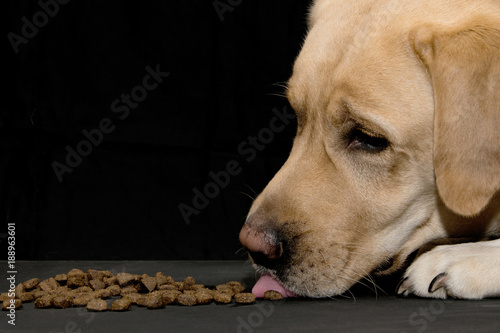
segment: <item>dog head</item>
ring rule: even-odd
[[[473,220],[470,216],[480,216],[500,187],[500,9],[485,1],[481,4],[458,4],[454,1],[319,1],[312,7],[309,31],[288,85],[287,96],[297,115],[298,127],[290,157],[253,204],[240,235],[241,243],[247,247],[255,267],[261,272],[271,274],[288,289],[300,295],[319,297],[341,294],[390,258],[398,257],[395,268],[414,250],[433,238],[446,237],[450,232],[443,223],[443,215]]]

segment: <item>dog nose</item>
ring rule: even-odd
[[[267,267],[270,265],[269,260],[280,258],[283,254],[283,242],[279,241],[275,233],[255,229],[245,224],[242,228],[239,235],[239,239],[241,243],[249,252],[256,263]]]

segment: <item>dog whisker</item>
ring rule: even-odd
[[[238,249],[235,253],[237,255],[243,254],[240,252],[246,251],[246,248],[242,247]]]
[[[270,96],[274,96],[282,98],[285,98],[286,100],[287,96],[285,94],[281,93],[267,93],[266,95]]]
[[[288,90],[288,86],[287,82],[276,82],[271,85],[277,86],[286,90]]]
[[[252,187],[245,183],[244,185],[253,193],[254,200],[258,195],[258,194]]]
[[[244,195],[245,196],[249,198],[253,201],[255,200],[255,198],[251,196],[251,195],[241,191],[239,191],[239,193]]]

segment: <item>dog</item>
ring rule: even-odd
[[[287,161],[252,204],[239,238],[256,270],[264,275],[254,288],[257,293],[275,286],[288,296],[329,297],[342,294],[371,273],[383,274],[401,272],[403,280],[398,289],[397,294],[434,298],[477,299],[500,296],[500,126],[500,0],[349,0],[315,0],[310,9],[307,34],[287,85],[286,95],[297,116],[297,132]],[[443,244],[430,249],[408,263],[411,254],[431,243]]]

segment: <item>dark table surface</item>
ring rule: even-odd
[[[275,302],[260,300],[251,305],[220,305],[213,303],[209,305],[189,307],[176,305],[169,305],[163,309],[155,310],[133,306],[131,311],[94,313],[83,308],[51,309],[35,309],[32,303],[25,303],[22,309],[16,311],[15,326],[9,325],[6,311],[1,311],[0,332],[247,332],[399,332],[500,332],[500,300],[465,301],[461,300],[436,300],[396,297],[392,291],[388,293],[354,292],[354,297],[337,297],[330,299],[288,299]],[[177,282],[188,276],[192,276],[200,283],[211,285],[237,280],[250,287],[255,283],[256,277],[249,264],[243,261],[72,261],[43,261],[31,262],[17,262],[16,284],[37,276],[41,280],[66,272],[73,268],[107,270],[115,273],[124,272],[153,275],[160,271],[172,276]],[[4,293],[8,288],[7,262],[1,262],[3,270],[0,288]]]

